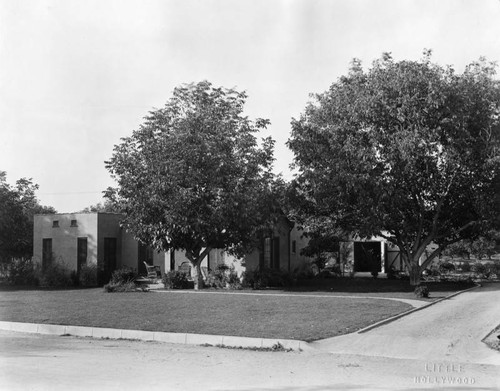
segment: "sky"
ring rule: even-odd
[[[285,146],[290,134],[290,120],[301,115],[312,93],[322,93],[341,76],[346,74],[351,60],[358,57],[366,68],[384,52],[391,52],[395,60],[419,60],[424,49],[433,49],[433,61],[443,65],[452,65],[461,73],[465,65],[483,56],[492,61],[500,61],[500,0],[165,0],[0,0],[0,171],[6,171],[8,182],[12,184],[21,177],[31,178],[40,186],[37,195],[41,204],[55,207],[58,212],[75,212],[102,201],[102,191],[115,184],[103,163],[112,156],[114,146],[138,128],[149,111],[163,106],[171,96],[174,88],[182,84],[207,80],[216,85],[248,92],[245,113],[251,118],[268,118],[272,124],[261,136],[271,135],[276,141],[274,169],[288,179],[292,176],[289,167],[294,155]]]

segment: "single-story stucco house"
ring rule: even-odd
[[[146,273],[144,262],[160,267],[162,274],[171,270],[178,270],[182,264],[188,261],[183,251],[159,252],[135,240],[133,236],[119,225],[124,216],[119,214],[95,212],[93,213],[74,213],[39,215],[34,215],[34,260],[43,266],[56,260],[63,262],[71,270],[79,272],[83,265],[96,264],[99,276],[98,280],[102,283],[107,282],[114,270],[124,267],[130,267],[142,274]],[[221,262],[234,267],[240,276],[244,270],[252,270],[263,266],[275,269],[291,271],[311,261],[308,257],[300,255],[300,250],[307,245],[307,241],[295,227],[284,216],[275,227],[272,233],[264,239],[260,250],[256,249],[242,259],[238,259],[219,249],[212,250],[201,265],[211,269]]]
[[[114,270],[124,267],[129,267],[136,270],[141,274],[146,274],[144,262],[160,267],[162,274],[171,270],[177,270],[188,261],[183,251],[159,252],[135,240],[133,236],[120,226],[120,222],[123,218],[122,214],[96,212],[92,213],[74,213],[39,215],[34,215],[34,260],[43,266],[55,260],[62,261],[70,269],[78,273],[83,265],[97,264],[99,283],[106,283]],[[290,272],[309,265],[312,259],[299,254],[309,241],[298,228],[283,215],[268,237],[263,238],[260,248],[253,251],[242,259],[238,259],[220,249],[212,249],[201,265],[213,270],[217,264],[223,263],[234,267],[239,276],[246,270],[254,270],[259,267],[266,267]],[[380,238],[373,238],[369,240],[353,240],[344,244],[347,249],[346,256],[350,260],[355,272],[371,272],[375,270],[384,274],[392,265],[396,270],[404,270],[399,255],[399,250]]]

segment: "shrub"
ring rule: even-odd
[[[230,289],[241,289],[242,287],[241,281],[233,265],[229,268],[229,272],[227,276],[227,280],[226,287]]]
[[[71,272],[63,261],[54,261],[46,266],[40,273],[39,282],[41,287],[68,287],[74,285],[73,281],[71,277]]]
[[[487,266],[488,273],[490,277],[493,276],[500,277],[500,263],[498,262],[494,262],[496,263],[489,263]]]
[[[224,264],[219,264],[214,271],[210,271],[206,283],[207,286],[220,289],[222,288],[235,289],[241,289],[242,285],[240,279],[237,274],[235,270],[234,265],[228,266]]]
[[[253,271],[245,272],[243,278],[244,286],[248,286],[254,289],[266,288],[273,287],[284,287],[292,285],[293,279],[291,275],[287,272],[279,270],[267,268],[259,268]]]
[[[87,287],[97,286],[97,265],[95,264],[86,264],[81,267],[79,277],[79,282],[80,286]]]
[[[189,282],[185,273],[181,271],[172,270],[164,274],[164,276],[162,280],[166,289],[186,289],[190,287],[190,282]]]
[[[138,275],[136,271],[131,268],[122,268],[114,271],[111,276],[110,283],[117,284],[125,284],[129,282],[134,282],[138,277]],[[96,271],[96,276],[97,274],[97,269]]]
[[[421,286],[417,286],[414,292],[415,295],[419,298],[428,298],[430,293],[428,287],[424,285],[419,285]]]
[[[295,268],[292,274],[293,278],[293,279],[300,280],[306,280],[315,278],[314,274],[309,265],[305,264],[299,267]]]
[[[472,266],[472,271],[478,274],[485,274],[487,271],[487,267],[483,264],[480,262],[475,262]]]
[[[131,268],[122,268],[114,271],[108,284],[104,285],[105,292],[130,292],[135,291],[139,288],[136,287],[135,281],[138,277],[137,272]],[[97,280],[97,267],[95,275]],[[89,269],[89,275],[91,275],[91,271]]]
[[[137,291],[137,287],[133,281],[122,282],[118,283],[110,281],[108,284],[104,285],[104,290],[109,293],[116,292],[133,292]]]
[[[443,262],[439,267],[439,271],[442,273],[447,273],[451,272],[455,270],[455,266],[453,263],[449,262]]]
[[[19,259],[13,259],[7,268],[7,282],[14,285],[38,285],[39,281],[38,276],[36,265],[34,263],[31,259],[26,259],[23,258]]]
[[[471,270],[471,266],[469,262],[467,261],[466,261],[462,263],[461,267],[461,271],[464,272],[470,272]]]

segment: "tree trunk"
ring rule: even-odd
[[[410,285],[415,286],[420,285],[421,269],[421,268],[418,264],[418,260],[416,263],[412,262],[409,272],[410,274]]]
[[[196,290],[200,290],[198,289],[203,288],[203,278],[201,270],[201,261],[197,261],[199,262],[192,262],[192,276],[194,283],[194,289]]]

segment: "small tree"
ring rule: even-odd
[[[35,214],[56,213],[54,208],[40,205],[35,193],[38,189],[38,185],[34,183],[32,179],[22,178],[16,181],[14,186],[8,184],[7,179],[6,172],[0,170],[0,262],[7,264],[15,258],[30,258],[33,254],[33,217]]]
[[[254,134],[268,125],[270,121],[262,119],[251,121],[242,114],[247,94],[232,89],[214,88],[208,81],[176,88],[172,97],[163,108],[150,112],[142,126],[130,137],[122,139],[122,143],[115,146],[113,155],[105,165],[119,184],[117,189],[108,189],[107,197],[125,213],[124,225],[138,239],[153,246],[159,250],[183,250],[193,266],[195,289],[203,285],[200,264],[212,248],[220,248],[237,255],[243,255],[253,246],[259,230],[267,225],[272,215],[273,207],[273,181],[272,166],[274,141],[270,138],[263,139],[260,147]]]
[[[324,269],[329,257],[333,253],[339,253],[339,240],[336,236],[323,235],[317,231],[313,233],[307,233],[303,236],[310,238],[309,239],[307,246],[300,250],[300,254],[314,259],[313,263],[318,267],[319,271],[322,271]]]
[[[315,95],[315,102],[309,104],[300,119],[292,121],[292,134],[288,144],[295,155],[295,165],[299,172],[293,183],[297,193],[294,213],[307,219],[310,226],[329,219],[329,224],[362,237],[380,236],[399,247],[402,259],[410,271],[411,284],[419,284],[421,272],[449,245],[462,239],[474,239],[498,221],[499,209],[497,189],[500,178],[500,84],[494,77],[496,67],[483,59],[468,66],[463,74],[456,74],[452,67],[444,68],[430,62],[430,51],[421,61],[395,61],[387,53],[365,73],[358,60],[353,61],[349,74],[341,78],[324,93]],[[438,244],[437,248],[425,258],[425,249],[432,243]]]

